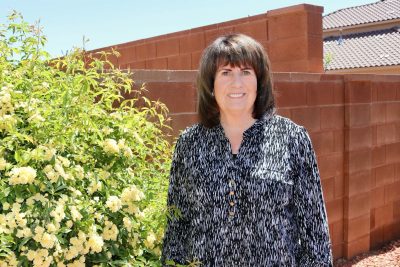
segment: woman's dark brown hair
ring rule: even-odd
[[[274,106],[274,98],[272,92],[272,84],[270,74],[270,67],[268,58],[261,44],[250,37],[242,34],[229,34],[218,38],[204,50],[200,63],[197,80],[198,100],[198,111],[200,123],[209,128],[217,125],[220,121],[219,108],[213,95],[215,75],[219,67],[229,65],[237,67],[245,66],[254,68],[257,79],[257,96],[254,104],[253,117],[257,119],[261,118],[265,113],[273,110]]]

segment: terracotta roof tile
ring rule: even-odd
[[[383,0],[369,4],[341,9],[328,14],[323,17],[323,28],[324,30],[343,27],[376,22],[396,19],[400,19],[400,0]]]
[[[329,37],[324,39],[324,52],[325,58],[328,54],[332,54],[332,60],[327,67],[327,70],[347,69],[354,68],[370,67],[383,66],[400,65],[400,27],[396,27],[390,29],[361,33],[346,35],[339,37]]]

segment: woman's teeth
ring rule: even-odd
[[[234,98],[239,98],[245,95],[244,93],[231,93],[233,94],[229,94],[228,96]]]

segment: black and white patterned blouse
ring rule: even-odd
[[[326,214],[317,164],[311,142],[307,132],[304,128],[281,116],[267,114],[244,132],[240,148],[236,157],[232,156],[230,144],[221,125],[211,128],[206,128],[198,123],[182,133],[177,142],[172,163],[168,196],[168,205],[177,207],[181,212],[181,216],[169,220],[165,234],[162,261],[170,259],[177,263],[186,264],[190,261],[200,261],[203,266],[332,266],[331,248]]]

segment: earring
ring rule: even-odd
[[[212,97],[214,97],[214,91],[211,92]]]

